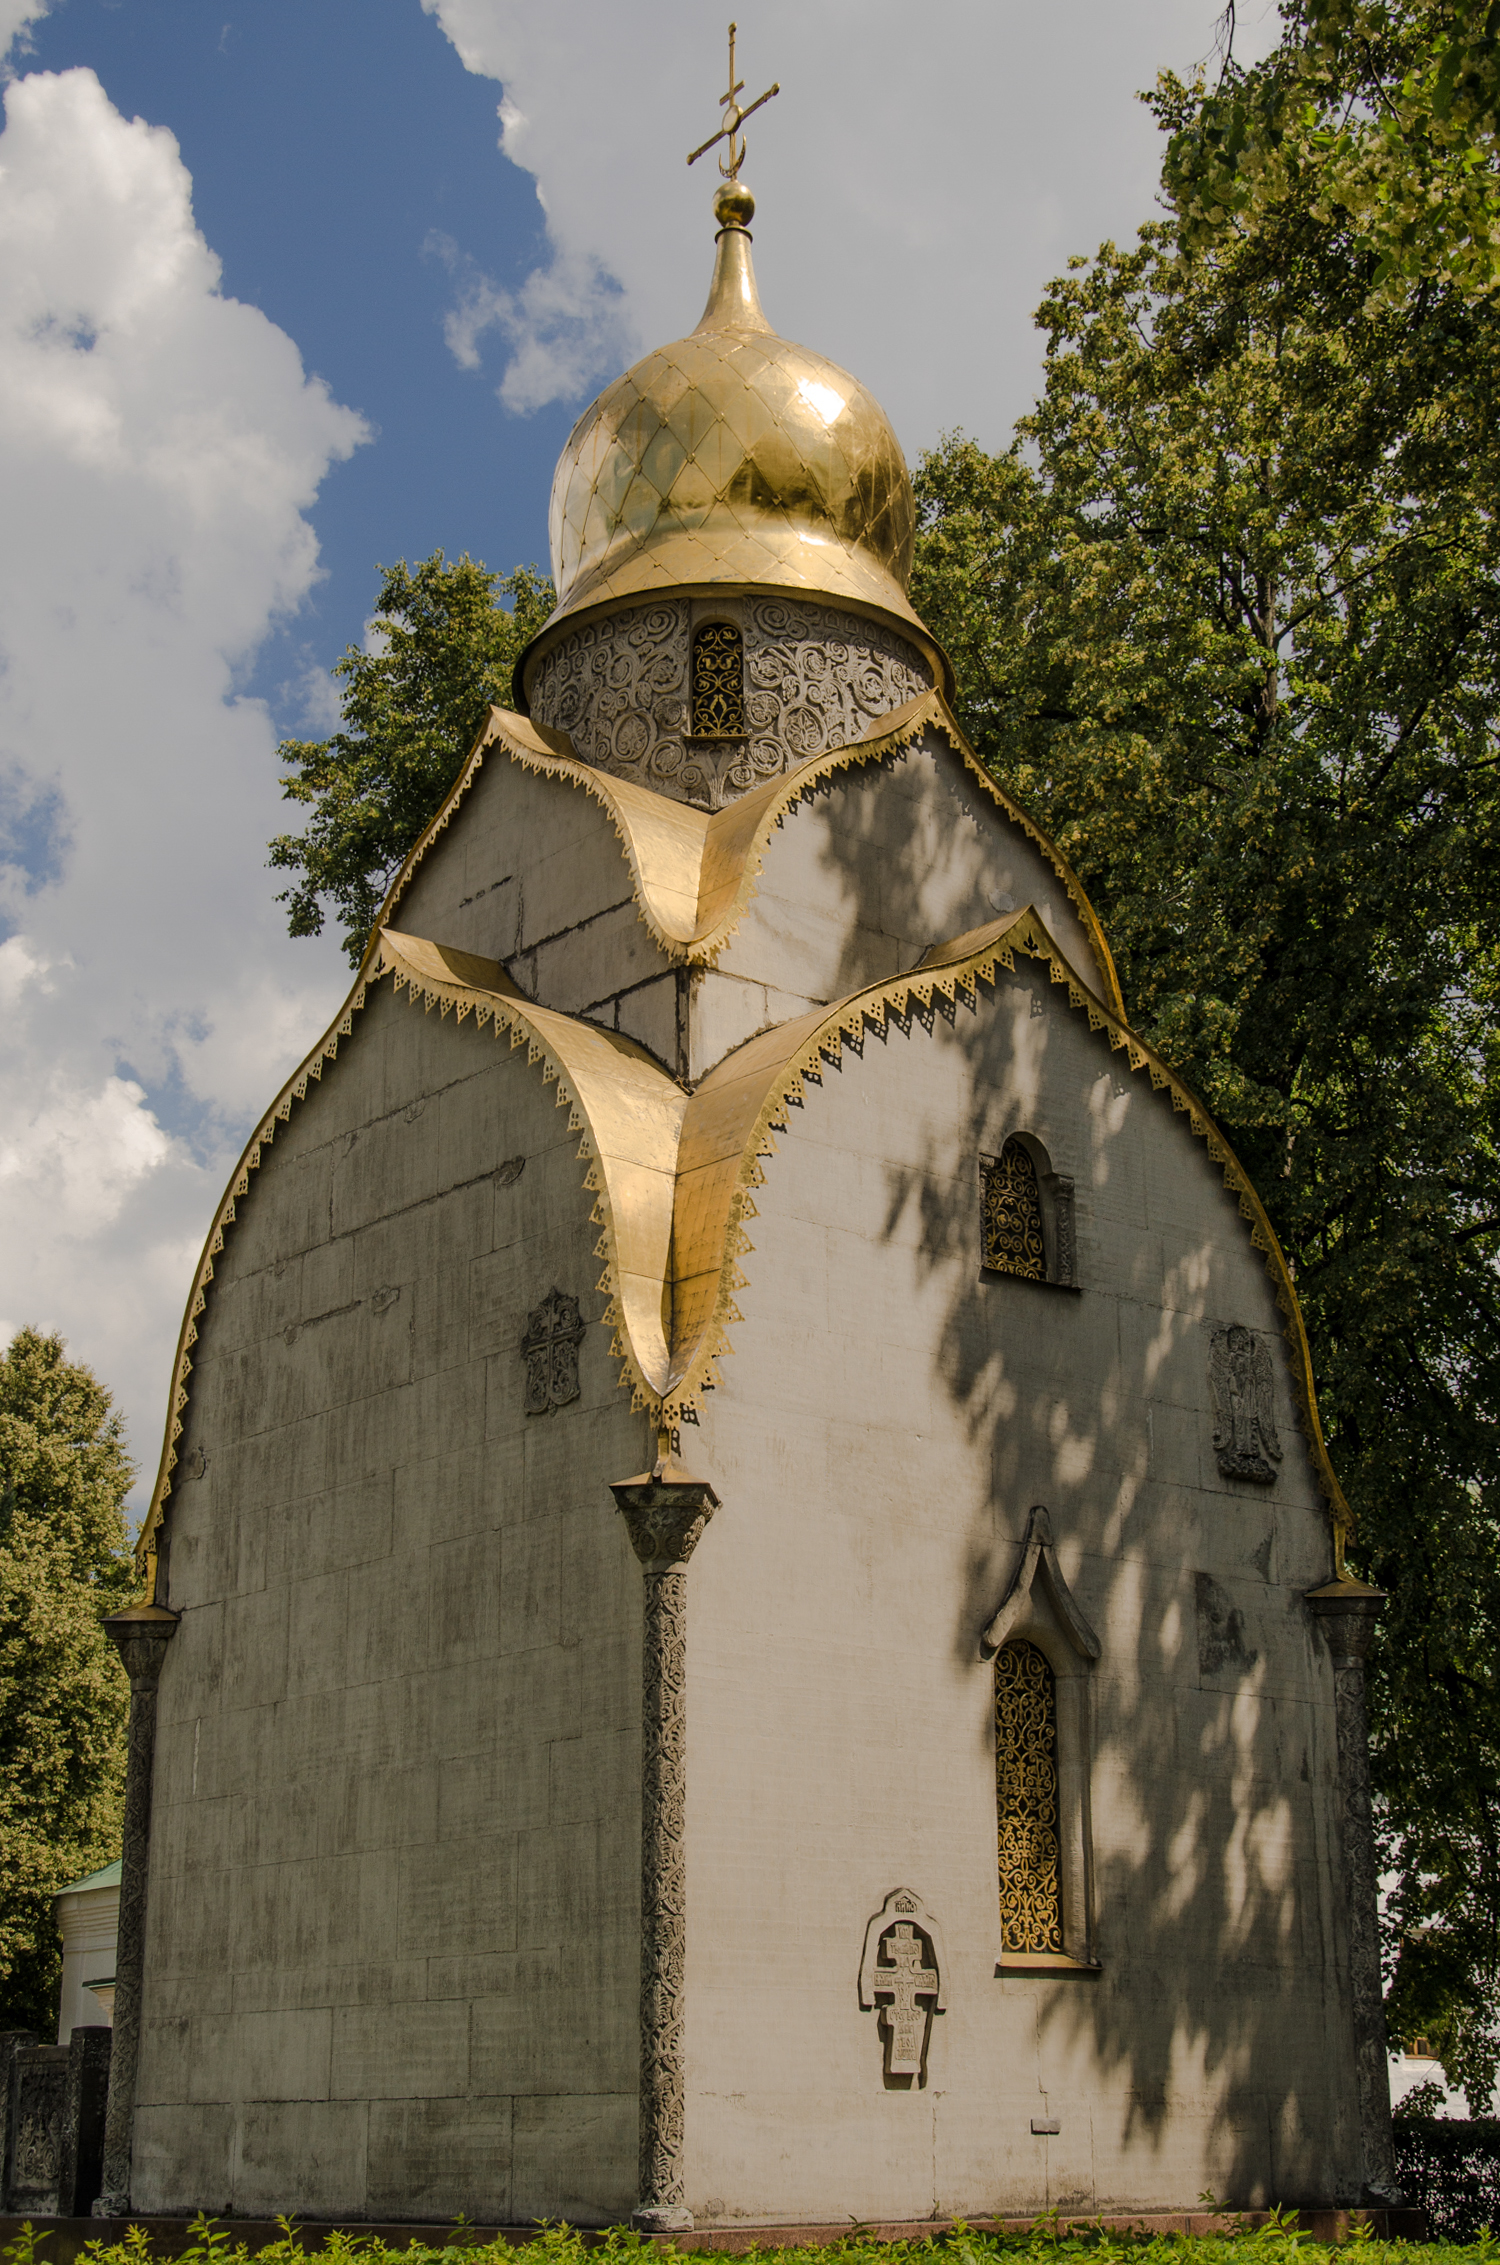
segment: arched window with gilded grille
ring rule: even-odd
[[[998,1157],[982,1159],[982,1264],[986,1270],[1040,1281],[1049,1278],[1041,1193],[1036,1165],[1027,1147],[1019,1139],[1007,1139]]]
[[[1042,1649],[1025,1639],[1007,1641],[995,1655],[995,1708],[999,1890],[1003,1954],[1060,1954],[1064,1951],[1060,1853],[1056,1683]]]
[[[708,622],[696,629],[692,644],[691,736],[704,739],[732,739],[746,736],[743,673],[743,641],[738,627],[726,622]]]

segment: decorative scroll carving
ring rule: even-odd
[[[812,756],[858,738],[872,720],[929,689],[931,674],[911,646],[889,629],[836,609],[778,597],[752,600],[747,607],[747,719],[752,737],[768,733],[786,746],[788,770]]]
[[[639,2204],[632,2221],[639,2232],[690,2232],[693,2222],[684,2205],[684,1985],[686,1930],[685,1812],[686,1778],[686,1563],[719,1501],[713,1489],[667,1457],[638,1478],[611,1484],[644,1574],[642,1725],[642,1936],[640,2024]]]
[[[580,1396],[578,1349],[585,1332],[578,1300],[554,1288],[540,1306],[529,1314],[521,1349],[525,1362],[525,1414],[543,1414]]]
[[[885,626],[828,606],[781,598],[750,598],[743,602],[741,721],[733,731],[727,700],[713,723],[700,724],[691,673],[704,638],[738,634],[724,624],[707,624],[690,640],[691,607],[686,599],[630,610],[582,626],[543,656],[530,687],[530,709],[538,723],[567,733],[582,760],[677,799],[713,809],[824,751],[859,738],[873,720],[931,688],[931,673],[914,648]]]
[[[894,1889],[867,1927],[859,1981],[860,2005],[866,2010],[877,2008],[884,2046],[886,2082],[926,2084],[927,2048],[933,2014],[947,2010],[944,1977],[946,1966],[939,1929],[920,1897],[908,1888]]]
[[[1269,1343],[1246,1326],[1235,1324],[1212,1332],[1208,1370],[1215,1411],[1213,1443],[1221,1475],[1266,1484],[1274,1482],[1283,1453],[1274,1418],[1274,1367]]]
[[[982,1264],[985,1269],[1037,1280],[1046,1280],[1046,1257],[1041,1202],[1035,1166],[1025,1147],[1014,1139],[1006,1141],[998,1159],[982,1159]]]
[[[638,2175],[641,2207],[682,2206],[684,2130],[683,1991],[686,1934],[685,1809],[686,1712],[685,1705],[686,1573],[681,1565],[664,1572],[646,1573],[644,1585],[642,1828],[641,2110]]]
[[[544,656],[531,687],[531,712],[541,724],[568,733],[579,756],[600,768],[659,787],[677,766],[673,764],[658,778],[655,754],[661,744],[679,748],[687,729],[688,605],[681,600],[627,612],[581,626]]]
[[[693,738],[742,739],[746,733],[743,642],[740,631],[728,622],[705,623],[694,633],[692,661],[691,726]]]
[[[1040,1648],[1022,1638],[1004,1644],[995,1659],[995,1702],[999,1880],[1003,1953],[1061,1953],[1063,1949],[1061,1905],[1055,1685],[1052,1672]]]
[[[1051,1181],[1054,1209],[1055,1236],[1054,1279],[1060,1286],[1075,1287],[1077,1279],[1076,1238],[1074,1203],[1074,1180],[1069,1176],[1054,1174]]]

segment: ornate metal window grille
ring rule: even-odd
[[[1019,1141],[1008,1140],[998,1159],[984,1159],[982,1181],[982,1265],[986,1269],[1038,1280],[1046,1280],[1046,1257],[1041,1203],[1035,1166],[1029,1153]]]
[[[743,642],[739,629],[728,623],[708,623],[695,632],[692,651],[691,730],[695,738],[730,739],[746,736],[743,678]]]
[[[1003,1645],[995,1659],[998,1852],[1002,1953],[1062,1953],[1055,1682],[1046,1658],[1036,1645],[1018,1638]]]

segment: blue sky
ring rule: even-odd
[[[545,556],[546,496],[562,439],[593,393],[640,352],[693,327],[712,267],[711,160],[688,174],[684,154],[717,124],[726,16],[703,0],[82,0],[0,0],[6,122],[0,144],[0,987],[0,1341],[24,1320],[60,1329],[117,1394],[150,1484],[182,1306],[203,1235],[247,1131],[337,1009],[348,979],[336,939],[288,940],[265,845],[292,820],[277,787],[276,739],[332,728],[331,664],[364,633],[382,561],[468,551],[500,570]],[[776,77],[784,90],[749,128],[757,271],[772,323],[854,371],[881,398],[910,457],[956,426],[999,448],[1035,394],[1041,357],[1030,309],[1066,259],[1151,217],[1160,153],[1136,90],[1212,54],[1219,0],[810,0],[742,0],[739,61],[753,93]],[[1251,54],[1275,33],[1273,0],[1246,0],[1236,38]]]
[[[25,71],[92,67],[120,112],[170,126],[192,179],[195,219],[223,266],[223,292],[259,308],[297,343],[306,365],[370,422],[374,438],[326,476],[315,518],[326,579],[313,588],[294,622],[277,628],[253,658],[244,681],[271,702],[283,731],[301,729],[304,672],[360,638],[374,596],[376,562],[468,550],[498,569],[546,557],[546,514],[552,467],[578,406],[554,403],[520,420],[498,413],[492,373],[458,366],[442,331],[455,286],[439,245],[444,238],[503,285],[517,286],[546,255],[544,218],[532,176],[498,159],[497,83],[468,73],[436,20],[408,0],[88,0],[63,0],[30,29],[30,51],[14,58]]]

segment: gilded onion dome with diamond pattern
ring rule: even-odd
[[[920,627],[906,597],[916,525],[911,481],[900,445],[878,402],[852,376],[811,350],[778,337],[761,311],[750,256],[751,194],[734,180],[720,189],[714,210],[721,223],[713,282],[703,318],[690,336],[651,352],[605,390],[580,419],[561,454],[551,495],[550,541],[559,608],[548,626],[602,604],[717,586],[774,588],[843,600]]]

